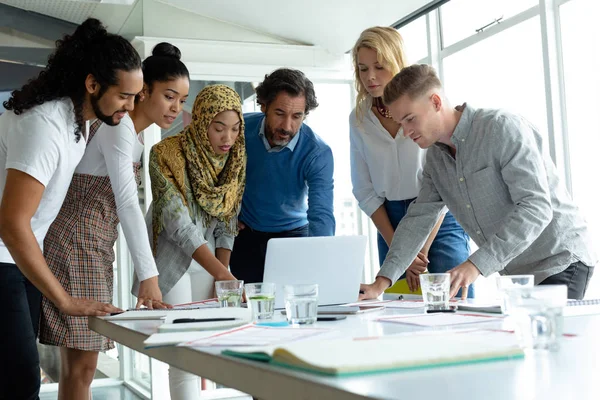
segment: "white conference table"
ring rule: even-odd
[[[156,331],[162,321],[108,321],[94,317],[88,318],[91,329],[137,351],[182,369],[251,395],[262,400],[367,399],[503,400],[514,399],[522,400],[544,399],[577,400],[600,399],[600,315],[565,317],[565,332],[577,335],[563,338],[560,350],[556,352],[542,351],[527,353],[525,359],[484,363],[338,378],[314,375],[220,354],[221,349],[213,348],[196,349],[180,347],[144,349],[143,341]],[[422,330],[422,328],[399,324],[378,322],[371,319],[384,315],[422,313],[422,310],[388,309],[349,317],[345,320],[332,322],[319,322],[313,326],[334,328],[350,336],[375,336]],[[465,325],[461,328],[496,328],[507,327],[501,322]],[[402,351],[402,348],[390,348],[390,351]],[[357,357],[368,357],[368,354],[357,354]]]

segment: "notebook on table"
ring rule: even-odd
[[[267,362],[273,365],[329,376],[347,376],[448,366],[493,361],[516,359],[524,357],[523,350],[519,347],[514,335],[504,332],[483,331],[477,332],[448,334],[442,333],[434,339],[429,335],[406,335],[360,338],[349,338],[330,340],[297,342],[279,346],[235,348],[224,350],[222,354],[253,360]],[[401,349],[401,351],[390,351],[390,349]]]
[[[563,310],[563,316],[575,316],[596,314],[600,314],[600,299],[589,299],[585,300],[568,300],[567,305]]]

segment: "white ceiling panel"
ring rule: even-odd
[[[0,3],[56,18],[73,23],[79,24],[89,17],[95,17],[100,19],[112,33],[118,33],[121,28],[124,24],[132,10],[135,0],[126,0],[123,2],[113,3],[91,0],[92,1],[76,0],[0,0]]]
[[[335,53],[349,51],[362,30],[375,25],[388,26],[432,2],[432,0],[379,0],[375,1],[355,0],[306,0],[293,2],[288,0],[258,0],[254,1],[242,0],[158,0],[164,3],[198,14],[304,44],[319,45]]]

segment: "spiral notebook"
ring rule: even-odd
[[[567,300],[567,306],[563,310],[563,316],[576,316],[585,315],[600,314],[600,299],[588,299],[584,300]]]

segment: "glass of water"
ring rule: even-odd
[[[221,307],[241,307],[241,303],[243,292],[244,285],[244,280],[229,280],[225,281],[216,281],[215,286],[216,294]]]
[[[317,316],[318,286],[317,284],[299,284],[295,285],[285,285],[284,288],[285,298],[286,316],[289,323],[294,324],[311,324],[315,323]]]
[[[559,342],[563,332],[563,308],[567,302],[567,285],[540,285],[540,286],[516,288],[506,292],[507,312],[509,319],[514,323],[516,333],[522,347],[531,349],[558,350]]]
[[[507,314],[509,305],[507,296],[508,292],[514,289],[521,289],[527,287],[534,287],[534,275],[505,275],[497,277],[497,287],[502,297],[501,306],[503,313]]]
[[[449,309],[450,275],[449,273],[427,273],[420,275],[420,284],[424,303],[427,309],[432,310],[444,310]]]
[[[248,301],[249,306],[252,312],[253,318],[255,321],[260,320],[270,319],[274,316],[275,293],[275,289],[276,285],[273,283],[268,283],[264,282],[262,283],[250,283],[245,285],[246,296]]]

